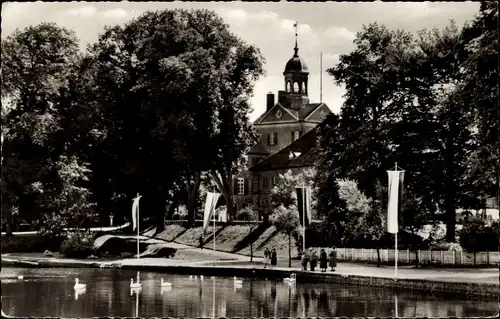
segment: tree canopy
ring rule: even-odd
[[[43,210],[35,216],[62,216],[61,211],[92,216],[97,213],[105,222],[112,211],[118,222],[129,217],[131,199],[138,192],[143,195],[141,215],[146,218],[156,218],[160,227],[169,204],[179,202],[187,204],[190,220],[194,220],[202,171],[210,173],[224,196],[232,219],[232,177],[244,152],[255,142],[256,136],[248,118],[250,107],[249,101],[255,81],[263,72],[263,59],[258,49],[235,36],[219,16],[208,10],[164,10],[155,12],[148,12],[124,25],[107,27],[85,53],[78,52],[78,41],[72,32],[53,24],[43,24],[18,31],[2,42],[2,121],[4,169],[2,180],[3,207],[22,215]]]
[[[488,41],[498,37],[496,5],[484,3],[476,20],[460,29],[452,22],[444,29],[422,30],[415,35],[399,30],[393,31],[375,23],[363,27],[354,41],[356,47],[353,52],[341,56],[339,64],[327,70],[336,83],[346,87],[345,101],[339,115],[330,115],[320,128],[321,154],[318,167],[318,205],[324,213],[337,215],[342,219],[347,217],[337,209],[340,200],[330,197],[338,188],[335,180],[345,178],[354,179],[369,198],[376,195],[377,184],[388,185],[385,171],[393,167],[395,162],[405,170],[405,199],[408,203],[403,211],[403,221],[409,228],[426,220],[441,219],[447,223],[447,241],[455,242],[456,207],[479,208],[478,197],[497,196],[498,182],[498,165],[492,165],[498,158],[498,147],[493,151],[498,140],[498,91],[493,89],[498,73],[498,55],[492,53],[498,42]]]

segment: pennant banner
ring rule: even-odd
[[[404,175],[404,171],[387,171],[389,179],[388,188],[388,198],[387,221],[387,231],[394,234],[398,233],[399,226],[398,221],[400,208],[400,204],[402,199],[402,195]]]
[[[139,196],[133,199],[132,210],[132,220],[133,230],[135,230],[138,224],[139,215],[138,217],[139,209],[139,201],[142,196]]]
[[[299,215],[300,223],[301,225],[306,227],[310,224],[312,219],[311,214],[311,188],[309,187],[298,187],[296,188],[297,196],[297,204]],[[305,221],[304,220],[303,213],[305,210]],[[305,226],[304,223],[305,222]]]
[[[207,195],[205,206],[204,215],[203,234],[204,234],[206,230],[213,215],[214,210],[218,200],[221,194],[208,192]]]

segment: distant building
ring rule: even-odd
[[[295,173],[299,173],[303,170],[314,165],[316,156],[316,138],[317,126],[332,112],[325,103],[310,103],[308,95],[308,79],[309,73],[306,63],[298,54],[298,48],[296,39],[293,57],[287,62],[283,73],[285,91],[278,91],[278,98],[276,102],[274,93],[267,93],[266,110],[253,124],[260,137],[258,142],[247,154],[247,166],[245,170],[235,177],[234,186],[234,191],[237,208],[246,203],[254,203],[259,209],[260,213],[268,213],[271,208],[269,195],[272,188],[277,183],[278,175],[291,169]]]

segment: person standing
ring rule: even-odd
[[[277,253],[276,248],[273,247],[272,251],[271,252],[271,267],[274,268],[276,267],[277,263]]]
[[[305,271],[307,270],[307,265],[309,261],[309,255],[307,251],[307,250],[303,252],[302,255],[301,261],[304,272]]]
[[[337,266],[336,258],[337,260],[337,255],[336,250],[334,245],[332,248],[332,250],[329,255],[329,266],[331,267],[331,271],[335,271],[335,267]]]
[[[316,252],[316,251],[311,249],[312,251],[310,259],[310,265],[311,271],[314,271],[316,266],[317,266],[318,260],[318,256]]]
[[[266,268],[269,262],[270,258],[270,252],[268,248],[266,247],[264,251],[264,260],[265,264],[264,268]]]
[[[322,272],[325,272],[327,268],[327,255],[325,249],[322,248],[320,254],[320,268]]]
[[[202,250],[203,248],[203,236],[200,236],[199,239],[199,245]]]

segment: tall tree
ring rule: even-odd
[[[470,153],[471,129],[471,112],[464,104],[458,89],[462,78],[459,66],[465,48],[460,40],[461,33],[453,23],[443,30],[422,31],[417,38],[404,31],[391,31],[383,26],[371,24],[363,29],[354,41],[356,48],[351,54],[341,56],[339,64],[328,70],[338,84],[346,85],[346,99],[339,118],[333,119],[322,127],[322,143],[331,143],[329,136],[339,135],[342,142],[323,145],[322,162],[338,166],[332,173],[339,174],[328,180],[323,177],[323,187],[331,188],[336,178],[350,178],[359,181],[359,188],[370,197],[376,196],[376,183],[387,184],[386,171],[396,162],[408,172],[405,182],[426,208],[435,210],[436,205],[443,211],[447,226],[448,241],[455,241],[455,207],[462,194],[468,192],[463,179],[467,159]],[[334,129],[332,133],[325,132]]]
[[[463,33],[463,40],[466,45],[466,58],[463,63],[465,82],[462,88],[462,92],[466,105],[473,110],[475,126],[474,135],[474,151],[470,159],[470,169],[468,177],[481,197],[496,197],[500,201],[500,119],[500,100],[498,95],[500,62],[498,53],[499,49],[499,36],[498,3],[485,1],[481,3],[480,12],[472,23],[466,27]]]
[[[169,199],[169,190],[181,186],[187,196],[188,218],[193,223],[202,171],[210,171],[217,180],[225,200],[231,204],[232,190],[231,173],[235,162],[252,142],[253,132],[248,123],[247,113],[249,109],[248,98],[255,80],[262,72],[262,59],[257,49],[244,43],[231,33],[220,17],[208,10],[166,10],[155,12],[148,12],[123,26],[108,28],[91,50],[94,73],[95,98],[101,106],[102,121],[106,131],[106,137],[100,153],[103,160],[96,169],[104,173],[100,180],[114,180],[116,187],[111,191],[122,195],[124,206],[138,190],[144,195],[145,213],[163,220],[165,200]]]
[[[35,223],[42,219],[43,214],[57,214],[59,210],[66,210],[71,203],[64,199],[64,185],[84,182],[78,179],[67,179],[69,175],[59,174],[62,167],[56,164],[61,157],[72,156],[69,145],[74,145],[75,140],[67,137],[63,140],[56,138],[66,134],[61,124],[62,92],[68,84],[69,79],[74,73],[81,57],[78,48],[78,41],[73,32],[50,23],[43,23],[36,26],[31,26],[23,30],[17,30],[2,42],[2,132],[5,139],[2,152],[3,159],[2,194],[2,218],[6,223],[8,234],[12,231],[13,220],[12,211],[17,209],[20,217]],[[58,200],[51,204],[49,198]],[[79,158],[74,158],[76,163],[80,162]]]

